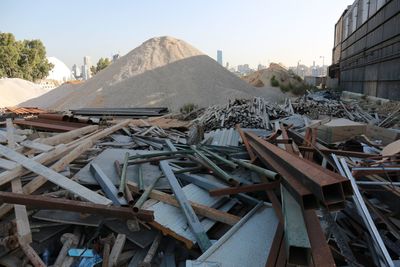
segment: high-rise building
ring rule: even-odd
[[[112,60],[113,64],[116,60],[120,58],[120,55],[118,54],[114,54],[112,58]]]
[[[223,63],[222,50],[217,50],[217,61],[222,67]]]
[[[91,64],[91,61],[89,56],[85,56],[84,59],[84,65],[88,65],[90,69]]]
[[[91,78],[91,70],[90,72],[91,65],[91,61],[89,56],[85,56],[83,60],[84,64],[82,67],[82,76],[83,80],[87,80]]]
[[[72,74],[74,75],[75,79],[79,78],[81,75],[81,70],[75,63],[72,67]]]

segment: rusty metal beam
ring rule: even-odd
[[[317,201],[314,195],[303,185],[283,166],[277,162],[270,156],[261,148],[257,146],[252,144],[251,148],[257,155],[262,162],[276,171],[281,175],[283,179],[281,181],[290,192],[296,199],[301,206],[305,209],[313,209],[318,207]]]
[[[214,189],[209,191],[210,196],[220,196],[237,194],[241,193],[252,192],[269,190],[274,189],[278,187],[280,183],[280,181],[276,181],[274,182],[249,185],[245,185],[238,187],[231,187],[219,189]]]
[[[326,240],[325,236],[323,232],[318,218],[314,210],[307,210],[303,212],[304,219],[306,226],[308,235],[311,245],[311,251],[313,262],[315,267],[335,267],[336,265],[334,261],[333,257]]]
[[[47,209],[65,210],[69,211],[93,214],[97,214],[109,217],[128,219],[138,218],[144,221],[154,221],[154,216],[152,211],[142,210],[135,214],[132,209],[124,207],[109,206],[87,202],[56,198],[46,197],[38,195],[29,195],[14,193],[0,191],[0,202],[4,203],[25,205],[29,207]]]
[[[323,203],[327,206],[344,202],[344,194],[341,182],[345,180],[337,174],[325,169],[323,170],[316,168],[313,164],[309,164],[308,161],[279,148],[272,144],[263,140],[253,133],[245,132],[245,136],[247,137],[251,147],[253,148],[257,147],[266,154],[273,158],[275,162],[285,168],[289,172],[295,176],[298,181],[305,186]]]

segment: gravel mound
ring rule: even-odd
[[[202,107],[226,103],[227,99],[244,98],[250,98],[254,96],[269,96],[245,82],[221,66],[214,60],[185,42],[171,37],[157,37],[149,40],[127,54],[83,84],[73,85],[63,85],[40,97],[27,101],[22,105],[31,105],[46,108],[65,110],[73,108],[92,107],[143,107],[166,106],[175,111],[187,103],[192,103]]]
[[[2,78],[0,81],[0,107],[15,106],[22,102],[27,100],[33,98],[40,96],[49,91],[49,90],[42,88],[38,85],[29,81],[17,78]]]

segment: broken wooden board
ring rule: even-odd
[[[97,204],[108,205],[112,203],[112,201],[98,194],[62,175],[56,172],[51,169],[44,166],[31,159],[27,158],[24,156],[0,144],[0,154],[20,164],[31,171],[44,177],[53,183],[58,185],[63,188],[72,192],[77,195],[86,200]]]

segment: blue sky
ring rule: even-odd
[[[210,56],[216,59],[216,49],[223,50],[224,64],[228,61],[231,66],[247,63],[254,68],[260,63],[265,65],[271,62],[281,62],[288,66],[296,65],[298,60],[310,66],[314,59],[318,65],[322,64],[321,56],[325,56],[325,64],[330,64],[334,33],[334,25],[346,7],[355,0],[241,0],[199,0],[195,1],[171,0],[136,1],[132,0],[80,0],[0,0],[0,32],[13,32],[17,39],[41,39],[46,46],[48,56],[54,56],[63,61],[70,67],[75,63],[82,65],[84,55],[89,55],[94,63],[101,57],[110,56],[114,53],[125,54],[151,37],[168,35],[184,40]]]

